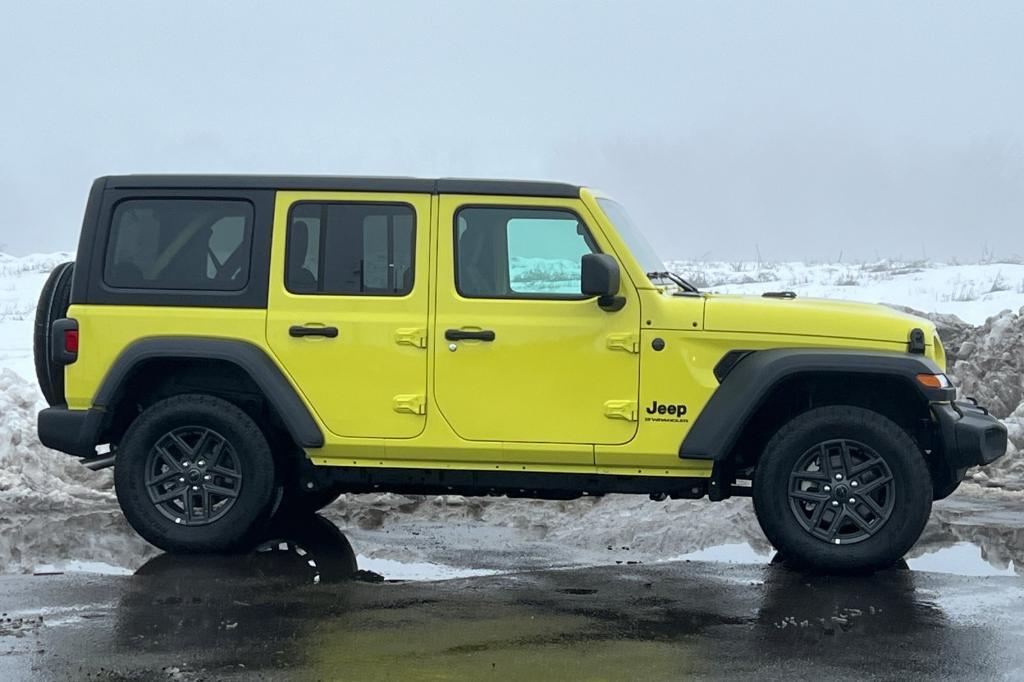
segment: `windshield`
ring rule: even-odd
[[[615,201],[605,198],[598,198],[597,202],[607,217],[612,223],[644,272],[657,272],[665,270],[664,264],[646,238],[636,227],[623,207]]]

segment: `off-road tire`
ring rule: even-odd
[[[217,552],[237,550],[250,544],[262,529],[271,512],[275,491],[275,469],[273,456],[263,433],[252,419],[234,404],[209,395],[185,394],[164,399],[145,410],[131,424],[117,449],[114,475],[117,498],[130,525],[150,543],[168,552]],[[161,439],[173,431],[185,427],[195,427],[213,430],[228,443],[237,456],[241,474],[237,496],[224,515],[203,525],[184,525],[171,520],[152,500],[146,481],[148,455]]]
[[[929,470],[920,449],[906,432],[883,415],[863,408],[851,406],[829,406],[814,409],[796,417],[786,424],[769,440],[758,463],[753,482],[753,503],[758,520],[767,538],[789,563],[803,568],[838,573],[873,571],[889,567],[902,558],[919,538],[930,515],[933,492]],[[891,471],[893,502],[887,520],[865,538],[848,544],[831,544],[804,529],[790,505],[791,475],[803,457],[819,444],[840,439],[860,443],[874,451]]]
[[[56,341],[52,337],[52,325],[54,321],[65,317],[70,304],[70,297],[74,266],[74,262],[66,262],[59,265],[52,270],[41,291],[36,310],[34,326],[33,347],[34,364],[38,383],[45,399],[50,406],[66,403],[63,366],[56,365],[52,359],[52,344]]]

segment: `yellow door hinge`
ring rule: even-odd
[[[420,348],[426,348],[427,342],[426,330],[422,328],[398,328],[395,333],[395,340],[398,345],[408,345]]]
[[[636,401],[624,400],[609,400],[604,403],[605,416],[610,419],[617,419],[629,421],[637,421],[637,405]]]
[[[607,348],[614,350],[623,350],[632,353],[639,353],[639,338],[637,334],[630,333],[608,334],[607,341]]]
[[[404,394],[393,397],[393,408],[395,412],[402,413],[421,415],[425,414],[426,409],[424,396],[420,394]]]

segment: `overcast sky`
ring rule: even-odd
[[[481,176],[561,179],[600,187],[622,201],[664,258],[769,259],[867,259],[884,256],[974,259],[1024,253],[1024,5],[1018,2],[554,2],[550,0],[491,2],[132,2],[5,3],[0,29],[0,241],[12,254],[75,248],[88,183],[99,174],[140,172],[241,172]]]

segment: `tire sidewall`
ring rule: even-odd
[[[33,357],[37,380],[44,397],[50,406],[65,403],[65,393],[63,367],[56,365],[53,361],[52,347],[55,341],[52,337],[52,327],[55,320],[65,317],[70,304],[70,296],[74,267],[73,261],[57,265],[51,272],[43,286],[37,304],[34,323],[33,344]]]
[[[799,565],[836,570],[874,570],[891,564],[903,556],[920,537],[931,511],[932,487],[927,466],[914,441],[898,426],[881,415],[861,408],[838,407],[817,409],[797,417],[770,441],[755,473],[754,486],[754,502],[756,514],[770,542],[786,557]],[[812,536],[800,526],[791,509],[788,495],[790,475],[798,459],[811,448],[825,440],[846,439],[859,442],[875,450],[889,466],[894,482],[894,506],[888,521],[874,535],[861,541],[844,545],[832,545]]]
[[[210,552],[227,551],[241,547],[256,533],[269,514],[275,490],[274,460],[265,438],[252,419],[233,404],[211,396],[174,396],[157,403],[141,414],[130,426],[117,451],[115,466],[115,490],[122,509],[130,525],[147,541],[166,551]],[[242,479],[239,496],[230,510],[222,517],[206,525],[188,526],[176,524],[161,513],[151,501],[145,483],[146,462],[151,448],[166,433],[182,426],[199,426],[214,429],[232,445],[240,461]]]

